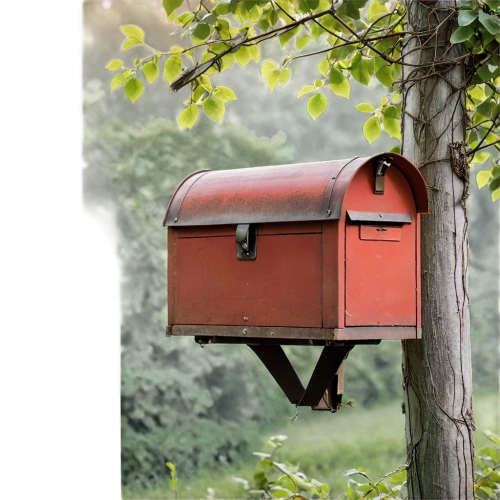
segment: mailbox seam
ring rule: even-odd
[[[201,171],[196,171],[192,173],[186,177],[178,184],[171,197],[167,206],[166,212],[163,221],[163,226],[167,226],[169,225],[167,221],[169,217],[168,217],[173,204],[176,200],[176,196],[181,189],[189,180],[198,175],[205,172],[209,172],[211,170],[199,170]]]
[[[355,160],[360,158],[356,156],[347,161],[339,170],[336,174],[331,180],[333,180],[329,186],[328,185],[329,192],[328,199],[326,205],[326,209],[328,217],[331,215],[331,200],[334,187],[337,179],[344,168]]]
[[[179,204],[179,207],[177,213],[174,218],[175,222],[179,217],[182,206],[187,195],[191,189],[198,181],[201,178],[211,171],[209,169],[208,171],[202,172],[196,178],[191,184],[186,191]]]

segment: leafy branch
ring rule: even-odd
[[[210,78],[229,69],[236,63],[245,68],[251,61],[260,63],[260,44],[278,38],[285,55],[280,62],[268,60],[261,62],[261,75],[271,92],[287,84],[291,77],[294,61],[307,57],[323,56],[317,67],[319,76],[303,86],[296,98],[310,94],[305,109],[314,121],[327,111],[329,100],[326,90],[338,97],[349,99],[353,79],[365,86],[375,81],[389,88],[387,98],[378,108],[365,112],[367,102],[356,106],[359,111],[371,114],[363,126],[363,134],[369,143],[375,142],[383,132],[400,141],[401,116],[405,113],[404,105],[392,102],[399,94],[400,89],[434,76],[444,79],[456,90],[467,93],[466,112],[469,125],[467,135],[468,156],[473,161],[483,149],[500,153],[500,55],[500,3],[496,0],[470,0],[437,9],[434,2],[426,2],[430,18],[437,18],[437,22],[420,27],[415,31],[407,27],[407,4],[411,1],[353,0],[341,2],[334,0],[204,0],[192,4],[178,0],[164,0],[163,4],[168,21],[178,25],[181,37],[192,40],[184,47],[174,46],[164,51],[146,44],[144,30],[132,25],[120,27],[126,38],[122,46],[122,51],[140,47],[151,53],[127,67],[120,59],[114,59],[105,67],[111,71],[123,70],[110,81],[111,92],[122,86],[132,103],[142,96],[145,89],[141,74],[150,85],[158,80],[162,59],[164,77],[172,91],[189,90],[186,107],[179,116],[180,128],[192,128],[199,118],[200,108],[211,118],[220,122],[224,116],[226,103],[236,99],[234,92],[227,87],[213,84]],[[434,50],[433,45],[439,34],[451,21],[459,25],[451,36],[449,48],[435,53],[433,60],[416,64],[405,61],[405,55],[412,52]],[[461,65],[467,78],[458,88],[448,79],[447,74],[455,65]],[[455,57],[449,58],[455,45],[462,47]],[[405,65],[409,70],[401,80],[400,73]]]

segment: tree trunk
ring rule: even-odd
[[[460,46],[451,46],[449,39],[457,26],[456,15],[445,21],[457,2],[453,0],[407,0],[408,30],[419,34],[406,39],[404,63],[420,66],[405,66],[402,73],[403,127],[402,154],[418,166],[428,185],[431,213],[422,217],[422,341],[405,341],[403,347],[403,384],[405,391],[405,402],[409,497],[432,499],[473,499],[473,423],[469,315],[466,277],[468,260],[467,223],[465,203],[468,191],[468,171],[464,153],[465,127],[465,65],[454,62],[444,66],[428,64],[434,61],[450,60],[460,55]],[[439,25],[438,36],[424,34]]]

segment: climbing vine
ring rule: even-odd
[[[226,105],[237,98],[231,88],[213,83],[213,77],[226,71],[236,64],[244,67],[252,62],[260,64],[261,77],[271,92],[287,84],[292,75],[295,61],[307,57],[317,57],[317,74],[302,86],[296,98],[306,98],[306,111],[314,121],[324,114],[332,100],[339,98],[349,99],[351,83],[354,79],[365,86],[376,80],[388,89],[378,108],[365,102],[356,105],[356,110],[368,115],[363,127],[363,135],[370,144],[384,133],[401,140],[401,118],[404,111],[401,100],[401,71],[403,66],[409,66],[409,73],[404,80],[406,86],[437,74],[444,78],[452,65],[461,64],[465,72],[464,86],[455,90],[465,92],[467,125],[466,154],[469,162],[482,165],[492,156],[492,169],[479,171],[476,178],[479,187],[489,186],[494,201],[500,199],[500,166],[498,159],[500,148],[500,58],[499,53],[500,31],[500,0],[479,0],[450,2],[449,6],[437,8],[434,0],[244,0],[163,0],[167,21],[177,26],[175,32],[185,43],[158,50],[147,43],[144,31],[139,26],[129,25],[120,28],[125,36],[121,51],[140,50],[145,55],[127,63],[118,58],[110,61],[106,68],[117,73],[111,80],[111,92],[123,86],[126,95],[133,103],[143,95],[146,84],[155,84],[161,71],[171,90],[186,92],[185,108],[178,117],[180,128],[193,128],[201,112],[221,123]],[[412,67],[403,57],[406,48],[415,46],[414,50],[431,50],[442,26],[451,19],[456,19],[458,27],[450,38],[450,46],[460,44],[463,49],[456,58],[436,56],[432,62]],[[407,12],[411,3],[417,1],[428,8],[428,17],[440,19],[433,28],[408,29]],[[284,52],[281,60],[261,60],[260,44],[277,38]]]

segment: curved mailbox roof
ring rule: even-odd
[[[310,163],[215,171],[205,171],[195,172],[182,181],[171,198],[163,224],[167,226],[184,226],[321,220],[339,219],[342,214],[342,205],[345,193],[353,176],[364,165],[369,162],[375,163],[383,157],[392,159],[392,167],[398,168],[408,180],[414,196],[418,212],[428,212],[428,199],[425,181],[416,167],[400,155],[393,153],[386,153],[367,158],[358,158]]]

